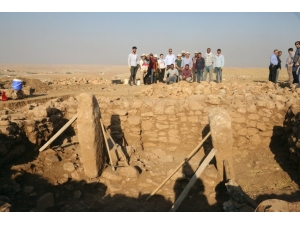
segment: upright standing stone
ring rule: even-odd
[[[222,108],[218,107],[217,108],[213,108],[209,113],[208,118],[209,116],[209,121],[210,127],[213,146],[214,148],[218,150],[217,155],[216,153],[217,168],[221,176],[223,177],[224,173],[223,162],[223,160],[227,159],[229,164],[231,179],[234,179],[233,162],[232,153],[233,143],[233,139],[231,123],[231,119],[226,110]]]
[[[81,157],[81,161],[83,165],[84,171],[86,176],[92,178],[96,177],[100,175],[103,169],[104,165],[104,156],[103,139],[100,121],[100,109],[97,101],[93,94],[83,93],[78,96],[78,107],[77,111],[78,115],[77,123],[78,137],[80,148]]]

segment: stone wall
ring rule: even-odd
[[[144,149],[152,158],[159,157],[157,151],[162,150],[168,154],[174,151],[192,151],[202,139],[205,135],[205,128],[208,123],[208,114],[212,108],[217,107],[225,108],[232,119],[232,123],[234,143],[234,150],[241,148],[255,148],[261,146],[270,147],[271,138],[274,134],[274,127],[279,126],[283,126],[283,121],[287,110],[291,105],[299,103],[298,92],[299,89],[294,89],[279,87],[271,83],[262,84],[262,83],[250,85],[246,84],[209,84],[203,82],[200,84],[166,85],[162,86],[158,85],[152,86],[146,89],[135,98],[123,97],[118,98],[100,97],[98,99],[102,113],[104,124],[110,127],[113,137],[121,144],[126,142],[137,149]]]
[[[43,104],[36,103],[28,104],[24,107],[16,110],[6,109],[0,110],[0,165],[18,157],[25,153],[30,153],[37,152],[39,148],[44,144],[71,118],[77,113],[77,100],[71,96],[66,102],[61,98],[53,99]],[[75,135],[75,129],[74,124],[65,133],[70,133],[70,135]],[[63,141],[58,138],[58,143]]]

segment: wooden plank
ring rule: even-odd
[[[39,149],[40,152],[44,150],[55,140],[56,140],[56,138],[64,132],[77,118],[78,116],[77,114],[73,116],[59,131],[49,140]]]
[[[106,132],[103,125],[101,118],[100,117],[100,122],[102,131],[105,141],[106,147],[109,157],[109,158],[111,165],[113,171],[115,171],[115,167],[110,153],[110,149],[107,141]]]
[[[189,192],[192,187],[200,176],[209,163],[215,155],[217,151],[217,150],[213,148],[199,167],[196,171],[192,178],[191,178],[189,182],[176,201],[173,205],[170,210],[170,212],[175,212],[178,208]]]
[[[203,144],[207,138],[211,135],[211,132],[209,132],[204,138],[190,154],[180,163],[166,179],[151,193],[146,200],[146,201],[152,197],[168,180],[180,169],[183,165],[193,157]]]

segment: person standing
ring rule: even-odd
[[[147,73],[149,64],[148,65],[148,61],[146,59],[146,55],[144,54],[142,54],[141,59],[139,63],[140,69],[142,74],[143,82],[144,80],[144,79]]]
[[[193,64],[193,62],[191,58],[190,59],[190,54],[191,53],[187,52],[186,51],[185,58],[182,59],[181,66],[182,72],[185,67],[187,63],[189,65],[189,69],[192,70]]]
[[[276,75],[275,79],[275,83],[279,82],[278,81],[279,73],[281,69],[281,61],[280,56],[282,55],[282,51],[278,51],[277,59],[278,61]]]
[[[196,63],[198,52],[195,52],[194,55],[193,59],[192,57],[193,66],[192,70],[193,78],[193,82],[197,81],[196,80],[197,73],[196,72]]]
[[[158,58],[157,54],[154,54],[154,70],[153,79],[153,83],[157,83],[158,78],[159,74],[159,69]]]
[[[170,47],[169,52],[170,53],[166,55],[165,60],[165,64],[167,68],[167,71],[171,66],[171,64],[175,64],[175,60],[176,58],[174,54],[172,54],[172,50]]]
[[[163,83],[164,73],[165,75],[165,66],[164,55],[162,54],[160,54],[160,58],[158,59],[159,73],[158,79],[160,83]]]
[[[150,79],[151,79],[150,83],[152,84],[154,81],[154,74],[156,67],[156,63],[152,53],[150,53],[150,60],[148,72],[150,75]]]
[[[293,48],[289,48],[288,51],[289,55],[286,61],[286,65],[287,71],[289,78],[289,83],[292,84],[293,82],[293,76],[292,72],[293,60],[294,55]]]
[[[186,54],[184,50],[183,52],[182,50],[181,59],[185,58],[185,54]]]
[[[216,82],[218,83],[222,83],[222,71],[224,66],[225,60],[224,62],[224,57],[221,53],[221,49],[218,49],[217,51],[217,55],[215,56],[214,67],[215,65],[216,78]]]
[[[136,84],[135,79],[136,81],[136,75],[138,68],[139,61],[138,56],[136,52],[137,48],[138,47],[134,46],[132,48],[132,54],[131,52],[128,56],[128,65],[130,70],[130,74],[129,85],[132,86],[132,81],[135,86]]]
[[[269,81],[274,82],[275,82],[277,70],[278,61],[277,57],[278,53],[278,51],[279,50],[275,49],[273,54],[272,54],[270,58],[269,73]]]
[[[179,55],[178,53],[177,58],[175,61],[175,67],[178,71],[178,82],[179,80],[180,75],[181,77],[182,72],[181,65],[182,61],[181,57],[182,57],[180,53]]]
[[[205,62],[203,57],[202,56],[201,52],[199,52],[197,56],[196,65],[197,81],[199,83],[201,82],[202,78],[203,71],[205,66]]]
[[[295,43],[296,49],[293,59],[293,65],[292,69],[293,77],[294,78],[293,83],[299,83],[299,72],[297,75],[297,71],[299,67],[300,59],[300,41],[296,41]]]
[[[206,81],[207,77],[207,73],[209,73],[209,80],[211,83],[212,79],[212,75],[214,63],[214,56],[211,52],[211,49],[209,48],[207,48],[207,51],[204,56],[205,64],[203,79],[203,81]]]

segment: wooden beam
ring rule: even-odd
[[[49,140],[39,149],[40,152],[46,149],[53,141],[67,129],[77,118],[78,116],[77,114],[73,116],[59,131]]]
[[[215,155],[217,151],[217,150],[213,148],[202,163],[196,171],[192,178],[191,178],[189,182],[178,198],[169,211],[170,212],[175,212],[178,208],[189,192],[192,187],[200,176],[209,163]]]
[[[207,138],[211,135],[211,132],[209,132],[205,137],[197,146],[184,160],[180,163],[166,179],[151,193],[146,200],[146,201],[152,197],[168,180],[180,169],[183,165],[193,157],[203,144]]]

